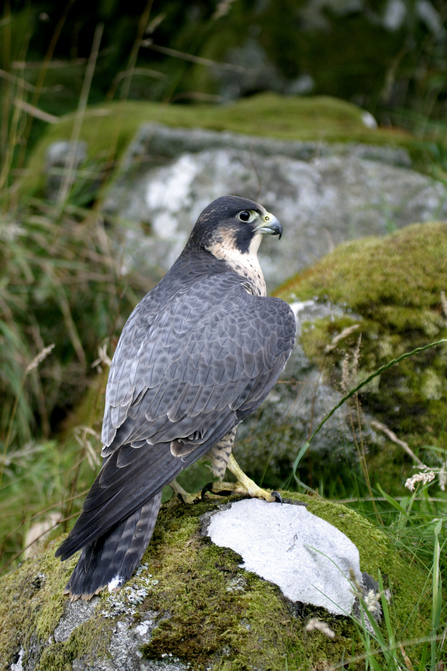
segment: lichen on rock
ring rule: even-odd
[[[35,559],[26,560],[20,567],[0,580],[2,630],[0,636],[0,656],[2,667],[9,670],[20,662],[23,671],[47,671],[100,669],[104,671],[152,669],[179,671],[186,669],[220,671],[284,669],[286,659],[289,670],[298,671],[305,662],[315,668],[324,663],[337,661],[363,649],[353,620],[343,616],[332,616],[323,609],[293,603],[284,598],[278,587],[241,568],[241,557],[229,549],[218,547],[201,534],[201,517],[222,504],[212,500],[191,506],[165,507],[159,516],[154,535],[140,567],[124,588],[111,594],[106,591],[86,606],[82,602],[70,603],[62,593],[75,560],[62,564],[54,557],[55,543]],[[406,639],[419,638],[430,628],[429,614],[427,589],[422,573],[393,550],[385,535],[366,520],[348,508],[312,497],[284,493],[289,499],[305,501],[309,511],[334,525],[356,544],[360,554],[360,567],[376,580],[379,568],[392,595],[391,618],[400,635]],[[321,617],[336,634],[333,640],[318,631],[306,633],[304,627],[310,617]]]

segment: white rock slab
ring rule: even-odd
[[[230,508],[219,511],[212,516],[206,533],[216,545],[229,548],[241,555],[243,559],[242,567],[277,585],[288,599],[326,608],[330,613],[345,615],[351,614],[354,601],[348,578],[350,567],[354,570],[361,584],[362,579],[359,563],[359,553],[355,545],[340,531],[332,525],[307,511],[304,506],[270,503],[254,498],[233,503]]]

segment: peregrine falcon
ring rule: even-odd
[[[221,481],[227,468],[237,477],[237,483],[225,483],[225,488],[270,500],[273,496],[260,488],[242,472],[231,453],[237,426],[250,413],[260,406],[284,369],[295,340],[295,317],[290,307],[282,300],[266,296],[266,285],[256,256],[263,234],[282,236],[282,228],[278,220],[260,204],[244,198],[229,196],[216,199],[199,216],[183,252],[162,280],[136,307],[125,325],[112,361],[107,387],[102,436],[104,461],[101,470],[87,496],[81,514],[69,535],[55,553],[64,561],[82,548],[80,557],[65,590],[73,598],[89,599],[107,586],[112,590],[128,580],[137,566],[151,538],[160,507],[163,486],[170,484],[173,490],[191,500],[174,479],[181,471],[205,455],[210,459],[213,472]]]

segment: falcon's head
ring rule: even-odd
[[[282,228],[278,219],[257,202],[234,196],[224,196],[215,200],[202,211],[195,225],[188,242],[188,247],[200,247],[209,251],[218,258],[226,258],[233,253],[237,255],[256,255],[259,245],[264,234],[282,236]]]

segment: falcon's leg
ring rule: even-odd
[[[176,499],[181,499],[184,503],[192,504],[202,499],[202,495],[206,492],[212,494],[219,494],[219,493],[248,495],[252,497],[259,498],[270,502],[280,500],[280,495],[276,493],[271,493],[261,488],[245,474],[237,463],[232,453],[237,427],[235,427],[208,452],[206,456],[211,459],[211,468],[213,475],[220,480],[209,485],[201,492],[194,494],[187,493],[176,480],[172,481],[169,485],[176,496],[171,500],[174,505]],[[236,477],[237,482],[222,482],[224,476],[227,469]]]
[[[227,468],[237,479],[237,483],[229,482],[214,482],[210,491],[213,493],[217,493],[221,490],[234,494],[240,494],[262,499],[269,502],[281,500],[280,496],[277,492],[271,493],[261,488],[243,472],[232,454],[228,462]]]
[[[206,457],[211,459],[211,470],[214,476],[222,480],[224,476],[230,457],[236,433],[237,427],[235,427],[207,453]],[[192,504],[202,499],[202,491],[195,494],[190,494],[184,490],[182,486],[175,480],[168,484],[173,491],[176,499],[181,499],[181,501],[188,504]]]
[[[208,453],[212,460],[211,468],[214,475],[219,478],[220,482],[214,482],[208,490],[212,493],[217,493],[222,490],[229,493],[249,495],[252,497],[260,498],[270,502],[277,500],[277,497],[262,489],[242,471],[232,454],[232,450],[235,438],[237,428],[236,426]],[[236,478],[237,482],[222,482],[225,472],[227,468]]]
[[[174,492],[174,497],[170,501],[174,502],[176,498],[180,498],[182,502],[188,504],[192,504],[202,499],[201,492],[194,494],[190,494],[184,490],[182,486],[175,480],[174,480],[168,484]]]
[[[214,476],[222,481],[230,460],[237,430],[237,426],[236,426],[227,434],[208,452],[207,457],[211,458],[211,470]]]

